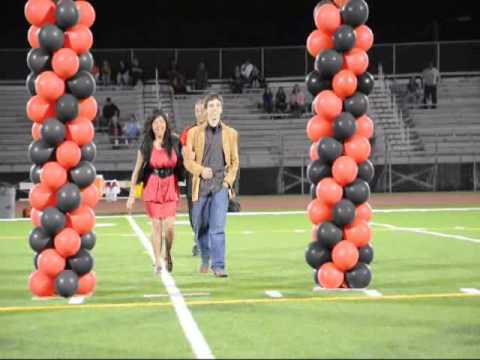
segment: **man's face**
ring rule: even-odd
[[[212,127],[216,127],[218,125],[223,109],[221,101],[217,99],[213,99],[207,103],[207,106],[206,111],[208,124]]]

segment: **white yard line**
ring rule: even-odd
[[[282,298],[283,296],[279,291],[273,290],[268,290],[264,292],[266,293],[265,294],[270,297],[273,298]]]
[[[213,359],[215,358],[209,346],[199,328],[186,304],[183,296],[179,289],[178,289],[172,276],[166,271],[164,262],[162,264],[161,279],[166,289],[179,320],[180,324],[196,358],[203,359]],[[154,255],[152,246],[147,237],[143,231],[131,216],[125,216],[144,247],[148,252],[153,263],[154,261]]]
[[[480,290],[475,288],[461,288],[460,291],[464,293],[469,294],[480,295]]]

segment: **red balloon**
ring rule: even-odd
[[[41,182],[50,188],[55,191],[57,190],[67,182],[67,173],[65,169],[59,163],[54,161],[50,161],[45,164],[42,169],[40,176]]]
[[[65,269],[66,261],[55,249],[46,249],[39,254],[38,261],[38,268],[41,272],[50,277],[54,278],[61,272]]]
[[[363,50],[358,48],[354,48],[347,53],[346,52],[344,56],[346,67],[350,70],[357,76],[361,75],[368,69],[369,63],[369,59],[367,53]]]
[[[55,101],[65,93],[65,84],[64,80],[59,77],[55,72],[51,71],[45,71],[38,75],[35,81],[35,89],[37,94],[49,101]]]
[[[360,247],[366,246],[371,239],[371,229],[367,222],[362,220],[358,220],[353,222],[353,224],[345,226],[344,231],[345,236],[346,240],[354,244],[358,248],[362,248]]]
[[[342,240],[334,246],[332,253],[332,258],[333,262],[338,269],[342,271],[347,271],[351,269],[356,266],[359,257],[359,253],[357,247],[351,242],[344,240]]]
[[[307,208],[308,215],[310,220],[313,224],[317,225],[323,222],[333,220],[332,209],[326,204],[318,199],[313,199],[309,204]]]
[[[26,106],[26,110],[28,118],[34,122],[42,123],[48,118],[55,116],[55,104],[48,101],[39,95],[35,95],[29,99]]]
[[[69,122],[66,127],[67,131],[66,132],[66,140],[70,140],[76,143],[77,145],[82,146],[88,144],[92,142],[95,134],[94,128],[92,123],[89,119],[81,117],[77,117],[77,118]]]
[[[96,99],[92,96],[85,99],[79,101],[79,117],[83,117],[88,119],[92,121],[94,121],[97,115],[98,107],[98,105]]]
[[[317,278],[319,283],[322,287],[331,289],[338,288],[341,286],[344,280],[344,273],[337,268],[332,262],[327,262],[321,266],[317,274]]]
[[[54,283],[54,279],[50,277],[38,270],[31,273],[28,280],[28,286],[33,295],[40,297],[46,297],[53,296],[55,292]]]
[[[336,5],[340,8],[341,8],[350,0],[333,0]]]
[[[49,187],[42,183],[34,185],[30,190],[29,195],[29,202],[32,207],[38,210],[43,210],[48,207],[52,207],[55,206],[56,202],[55,192],[50,189]]]
[[[54,239],[54,245],[55,249],[62,257],[66,258],[75,255],[79,250],[81,246],[81,241],[80,237],[76,231],[71,228],[65,228],[57,234]]]
[[[342,186],[344,186],[352,182],[357,178],[358,172],[358,167],[354,159],[348,156],[341,156],[334,161],[332,168],[332,175],[336,182]]]
[[[374,35],[371,29],[366,25],[361,25],[354,29],[354,30],[356,37],[355,48],[358,48],[364,50],[365,52],[369,50],[373,45],[374,39]]]
[[[52,66],[54,71],[59,77],[63,79],[67,79],[74,76],[78,72],[80,64],[79,59],[77,55],[72,49],[66,48],[62,48],[55,52],[52,59]]]
[[[81,205],[86,205],[91,208],[95,208],[98,202],[99,198],[99,194],[97,188],[94,183],[90,185],[82,190],[81,191]]]
[[[354,73],[350,70],[341,70],[334,76],[332,84],[335,94],[341,98],[345,98],[353,95],[356,91],[358,82],[357,78]]]
[[[323,31],[328,34],[333,34],[336,30],[341,24],[341,17],[339,9],[335,5],[331,4],[325,4],[315,9],[314,16],[315,23],[318,29]]]
[[[79,12],[79,19],[78,24],[81,24],[90,27],[94,24],[96,16],[95,11],[92,5],[87,1],[76,1],[75,3],[77,8]]]
[[[92,271],[80,277],[79,278],[79,285],[77,290],[77,294],[82,295],[86,295],[94,292],[96,283],[96,275],[94,271]]]
[[[354,222],[362,220],[367,222],[367,223],[371,221],[372,215],[372,209],[369,203],[367,202],[356,207],[356,213],[355,211],[356,216]]]
[[[313,142],[315,143],[312,143],[309,150],[309,154],[310,160],[315,161],[313,160],[318,160],[319,156],[318,157],[318,152],[317,148],[318,146],[318,142]]]
[[[317,184],[316,191],[317,198],[319,199],[328,205],[334,205],[342,199],[343,195],[343,188],[332,178],[328,177],[323,179]]]
[[[41,132],[42,124],[35,122],[32,125],[31,133],[34,140],[39,140],[41,137]]]
[[[313,142],[317,142],[323,137],[329,137],[333,136],[333,130],[331,122],[328,121],[320,115],[316,115],[310,119],[307,124],[307,135],[309,139]]]
[[[314,100],[314,105],[316,114],[322,116],[326,119],[331,121],[339,115],[342,111],[343,104],[341,99],[331,90],[324,90],[318,94]]]
[[[38,48],[40,47],[39,43],[38,34],[40,30],[40,28],[34,25],[31,25],[28,31],[27,36],[28,42],[32,48]]]
[[[324,33],[323,31],[316,29],[310,33],[307,39],[307,49],[310,55],[314,57],[320,54],[323,50],[330,49],[334,47],[332,36]]]
[[[80,162],[81,158],[81,150],[79,146],[75,142],[71,141],[64,141],[56,150],[56,158],[59,164],[64,168],[68,170],[69,169],[76,166]]]
[[[73,27],[69,28],[65,33],[65,47],[70,48],[80,55],[88,51],[92,47],[93,43],[93,36],[90,30],[86,25],[78,24]]]
[[[363,115],[356,120],[356,130],[355,134],[369,139],[373,137],[374,131],[374,126],[373,122],[370,117],[366,116],[368,115]]]
[[[83,235],[93,230],[96,222],[95,215],[94,211],[89,207],[85,205],[81,205],[81,206],[72,212],[67,215],[71,222],[71,227],[81,235]]]
[[[346,155],[352,158],[359,164],[367,160],[371,153],[371,147],[370,143],[367,138],[359,135],[354,135],[344,143],[344,150]]]
[[[39,27],[41,27],[47,24],[55,24],[55,16],[56,6],[54,2],[50,0],[29,0],[25,5],[24,9],[24,13],[27,20],[30,24]]]
[[[38,227],[41,226],[41,219],[42,211],[32,208],[30,212],[30,216],[32,223],[34,227]]]

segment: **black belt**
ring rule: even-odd
[[[156,175],[162,178],[165,178],[174,174],[174,169],[172,168],[154,168],[152,172]]]

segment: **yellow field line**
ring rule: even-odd
[[[465,298],[480,297],[480,294],[454,293],[439,293],[437,294],[421,294],[399,295],[386,295],[379,297],[357,296],[350,296],[346,297],[342,296],[318,297],[294,298],[262,299],[247,299],[225,300],[215,300],[195,301],[187,302],[187,306],[221,305],[258,304],[291,303],[328,302],[343,302],[366,301],[408,300],[442,299],[455,298]],[[39,306],[0,307],[0,314],[5,313],[30,312],[60,310],[85,309],[105,309],[128,308],[172,307],[171,302],[133,302],[131,303],[117,303],[72,305],[64,304],[59,305]]]

